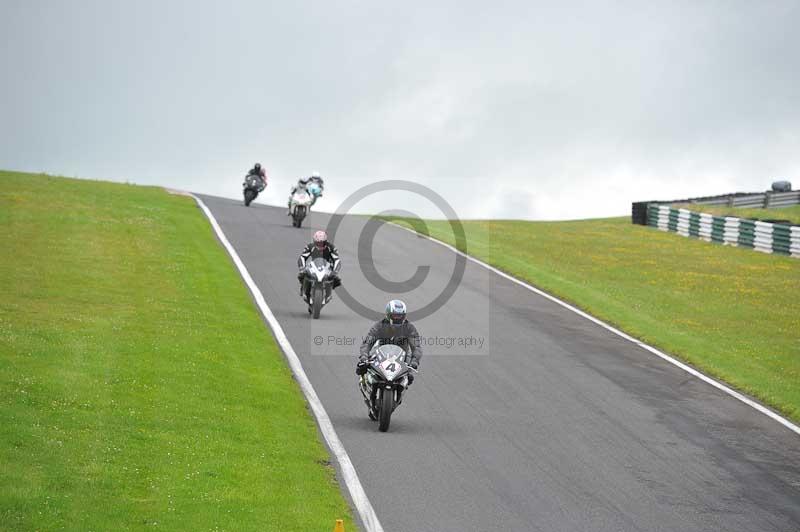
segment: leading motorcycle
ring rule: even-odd
[[[245,179],[243,183],[244,205],[248,207],[250,203],[255,200],[258,195],[265,188],[262,181],[257,175],[250,174],[245,177]]]
[[[334,271],[331,267],[330,263],[323,258],[319,257],[312,260],[307,261],[304,271],[301,293],[303,299],[308,305],[308,311],[314,319],[319,319],[321,308],[332,300],[333,290],[333,277]]]
[[[408,387],[410,374],[417,371],[407,364],[409,354],[406,350],[399,346],[393,344],[375,345],[371,350],[367,362],[367,370],[359,379],[359,386],[367,406],[370,418],[379,422],[378,428],[382,432],[386,432],[389,427],[392,413],[402,401],[405,391]]]

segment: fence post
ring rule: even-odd
[[[766,193],[765,191],[765,195],[763,203],[763,208],[769,208],[772,193],[768,190]]]

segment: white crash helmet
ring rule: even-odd
[[[327,243],[328,237],[327,233],[323,230],[319,230],[314,233],[313,237],[313,241],[315,245],[318,249],[323,250]]]

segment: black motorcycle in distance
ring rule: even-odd
[[[251,202],[255,200],[258,195],[265,187],[262,180],[257,175],[250,174],[245,177],[243,185],[244,189],[243,193],[244,195],[244,205],[249,206]]]

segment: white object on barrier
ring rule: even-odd
[[[772,234],[773,232],[773,224],[759,221],[755,221],[755,232],[767,233]]]
[[[686,209],[678,209],[678,214],[677,233],[683,236],[689,236],[689,231],[690,211]]]
[[[757,221],[755,224],[754,239],[753,246],[756,250],[767,253],[773,253],[773,238],[772,236],[773,228],[772,224]]]
[[[800,243],[800,226],[792,226],[790,229],[790,241]]]
[[[740,219],[733,217],[725,217],[723,239],[723,243],[734,246],[738,246],[739,231]]]
[[[699,230],[699,238],[706,241],[711,241],[711,236],[713,229],[713,216],[709,214],[705,213],[700,213]]]
[[[699,230],[698,233],[698,237],[704,240],[709,241],[711,240],[712,231],[712,227],[710,226],[705,227],[701,225]]]
[[[657,225],[658,229],[664,231],[668,231],[670,206],[658,206],[658,216]]]
[[[771,236],[756,236],[753,243],[753,247],[755,250],[767,253],[773,253],[773,242]]]

